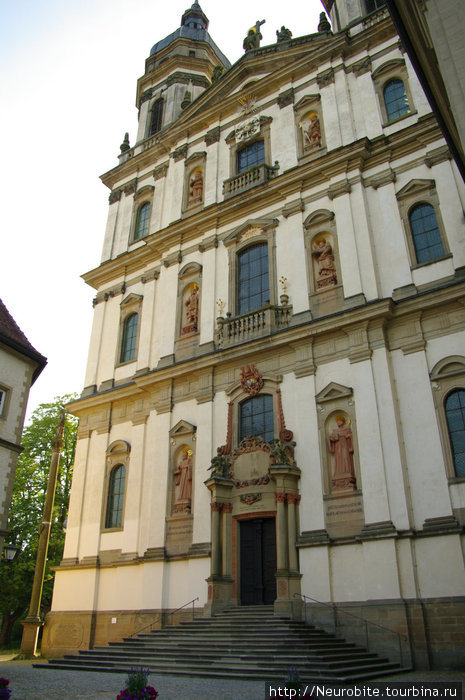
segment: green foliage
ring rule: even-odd
[[[131,669],[127,676],[127,689],[131,694],[135,695],[141,692],[147,685],[148,681],[149,669],[143,669],[142,667],[139,669]]]
[[[56,435],[56,428],[63,405],[76,398],[75,394],[56,397],[53,403],[41,404],[34,412],[28,425],[24,428],[22,443],[23,450],[18,459],[9,517],[8,529],[12,532],[8,540],[21,548],[13,562],[0,561],[0,617],[4,616],[0,635],[0,646],[8,643],[12,625],[28,610],[38,546],[39,528],[43,511],[52,451],[52,441]],[[53,584],[53,574],[51,567],[58,565],[62,557],[64,541],[64,529],[68,508],[77,431],[77,418],[67,414],[64,430],[63,443],[59,464],[50,538],[41,607],[44,613],[50,608]]]

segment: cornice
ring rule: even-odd
[[[265,205],[281,211],[283,199],[293,196],[300,196],[305,187],[328,187],[330,179],[341,178],[341,189],[333,184],[331,192],[336,196],[349,192],[350,186],[360,181],[364,171],[384,165],[387,169],[394,160],[404,158],[416,152],[421,148],[442,138],[441,132],[434,117],[431,113],[406,128],[387,136],[382,135],[372,140],[365,138],[322,154],[320,158],[295,166],[261,186],[249,190],[241,196],[214,203],[187,217],[174,222],[144,239],[145,246],[122,254],[113,260],[105,262],[82,276],[89,285],[97,289],[103,284],[111,284],[114,279],[126,273],[132,273],[160,260],[161,256],[178,243],[182,234],[183,244],[188,244],[202,236],[217,230],[220,219],[222,227],[226,227],[240,219],[250,218],[256,210],[258,200],[261,208]],[[375,176],[369,178],[370,185]]]
[[[333,35],[325,35],[325,39],[307,45],[298,42],[308,37],[292,40],[287,48],[282,47],[277,53],[257,54],[253,56],[243,55],[222,78],[199,96],[178,118],[175,122],[151,139],[144,142],[144,150],[100,176],[102,180],[111,190],[118,183],[152,165],[157,159],[167,155],[180,140],[186,139],[188,133],[197,135],[202,140],[212,124],[218,124],[218,117],[222,122],[221,131],[230,128],[226,121],[237,114],[238,98],[250,90],[233,92],[234,86],[246,79],[268,70],[271,72],[255,81],[253,90],[258,102],[262,99],[267,100],[271,93],[276,93],[272,100],[278,103],[280,89],[290,82],[295,85],[297,81],[313,72],[316,86],[318,67],[330,62],[334,65],[334,70],[342,70],[345,62],[355,55],[366,50],[366,41],[372,46],[396,34],[394,27],[389,19],[384,19],[351,38],[344,32]],[[343,62],[336,67],[333,63],[338,56]],[[278,62],[284,63],[281,67],[275,68]]]

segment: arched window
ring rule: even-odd
[[[162,126],[163,106],[163,99],[161,98],[153,103],[151,114],[151,118],[149,132],[149,137],[160,131]]]
[[[273,396],[265,394],[261,394],[243,401],[239,406],[239,442],[246,437],[263,437],[266,442],[271,442],[274,438],[273,403]]]
[[[444,256],[444,250],[435,212],[433,206],[427,203],[421,203],[413,207],[409,213],[409,219],[417,263],[427,262]]]
[[[237,286],[238,314],[248,313],[265,305],[270,299],[268,267],[268,247],[267,243],[260,243],[249,247],[238,254],[238,269]]]
[[[265,146],[263,140],[260,140],[246,146],[237,152],[237,174],[244,172],[265,162]]]
[[[121,527],[122,521],[124,498],[126,471],[125,466],[120,464],[114,467],[110,473],[106,514],[105,523],[105,528],[116,528]]]
[[[401,80],[396,78],[389,81],[385,86],[383,90],[383,94],[387,117],[388,122],[390,122],[409,113],[410,109],[404,84]]]
[[[138,320],[139,316],[136,312],[127,317],[124,322],[120,358],[120,362],[128,362],[135,359],[136,347],[137,340]]]
[[[137,213],[136,222],[134,232],[134,240],[137,240],[146,236],[148,232],[149,224],[150,206],[150,202],[146,202],[140,206]]]
[[[447,397],[445,403],[445,410],[448,430],[452,453],[455,472],[456,477],[465,477],[465,389],[458,389],[451,392]]]

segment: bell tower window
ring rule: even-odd
[[[151,112],[151,116],[149,132],[149,137],[160,131],[162,126],[163,108],[163,99],[161,98],[156,100],[152,106]]]

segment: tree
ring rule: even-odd
[[[29,423],[23,431],[22,445],[23,451],[18,459],[9,516],[10,541],[21,549],[13,562],[0,561],[0,614],[2,621],[0,632],[0,646],[8,644],[14,623],[24,615],[29,606],[38,542],[39,527],[43,510],[52,450],[52,444],[60,414],[63,405],[76,398],[75,394],[56,397],[53,403],[41,404],[34,412]],[[53,574],[51,567],[58,565],[62,557],[64,542],[64,532],[67,515],[77,434],[78,419],[68,414],[66,419],[59,465],[50,539],[41,606],[44,613],[50,609],[53,585]]]

